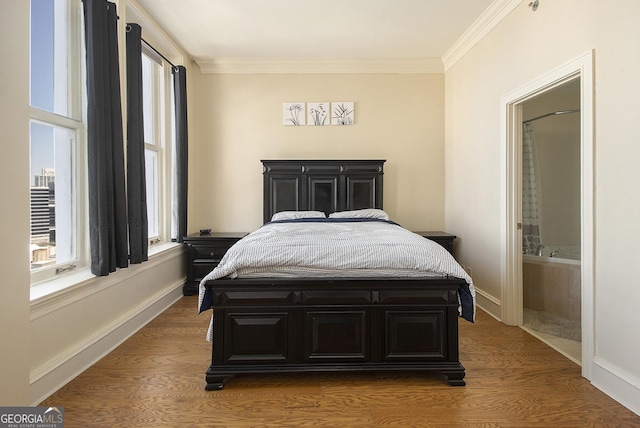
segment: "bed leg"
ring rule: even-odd
[[[466,372],[463,371],[459,372],[445,372],[444,375],[446,376],[448,384],[451,386],[464,386],[467,384],[464,380],[465,373]]]
[[[218,375],[207,373],[206,376],[206,381],[205,390],[210,391],[220,390],[224,388],[225,383],[233,377],[233,375]]]
[[[220,390],[222,389],[224,385],[222,384],[209,384],[209,383],[205,385],[205,390],[208,391]]]

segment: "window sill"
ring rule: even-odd
[[[129,276],[135,274],[140,268],[150,267],[163,262],[166,258],[173,257],[185,250],[183,245],[175,242],[154,245],[149,248],[149,260],[141,264],[131,265],[126,269],[119,269],[115,272],[107,276],[99,277],[93,275],[88,267],[67,273],[57,278],[39,283],[30,287],[30,294],[31,308],[38,306],[84,288],[87,285],[100,283],[107,287],[110,283],[123,281]]]

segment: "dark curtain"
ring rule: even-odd
[[[127,189],[130,263],[135,264],[148,260],[148,233],[146,191],[145,158],[143,109],[141,28],[138,24],[132,23],[127,25],[126,44],[127,72]]]
[[[90,236],[91,270],[94,275],[101,276],[107,275],[119,268],[128,266],[127,221],[123,140],[117,36],[117,13],[115,4],[102,0],[83,0],[85,27],[88,108],[87,106],[88,160],[89,232]]]
[[[174,86],[175,106],[176,158],[177,214],[177,236],[175,237],[177,242],[183,242],[183,238],[186,234],[187,230],[187,205],[188,171],[188,143],[187,120],[186,68],[183,66],[174,66],[172,70]]]

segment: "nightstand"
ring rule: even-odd
[[[421,231],[417,232],[413,232],[415,233],[436,242],[442,246],[450,252],[455,257],[453,250],[453,242],[457,236],[452,234],[440,231]]]
[[[243,232],[231,233],[214,232],[202,235],[198,233],[189,235],[183,238],[183,242],[187,247],[187,280],[183,288],[183,296],[192,295],[197,293],[201,279],[214,269],[218,264],[228,249],[248,233]]]

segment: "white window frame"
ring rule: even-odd
[[[157,181],[156,185],[158,234],[149,233],[150,251],[153,245],[168,243],[171,239],[171,204],[172,150],[174,138],[173,125],[173,94],[171,72],[171,65],[143,41],[142,46],[142,55],[148,58],[159,67],[154,67],[154,82],[153,86],[155,102],[153,106],[153,139],[150,143],[148,137],[145,132],[145,151],[153,151],[157,158]],[[147,205],[151,202],[152,195],[147,194]],[[148,213],[149,222],[154,217]]]
[[[73,133],[73,143],[72,166],[75,173],[70,179],[72,187],[71,192],[75,193],[71,223],[75,225],[75,259],[31,270],[31,285],[56,278],[63,274],[79,267],[84,267],[88,265],[87,250],[88,249],[86,227],[87,204],[86,197],[86,183],[87,177],[86,166],[86,110],[84,101],[86,89],[84,84],[83,55],[82,9],[81,0],[64,0],[66,7],[63,11],[56,8],[54,21],[58,23],[64,19],[66,26],[55,25],[56,31],[66,31],[61,34],[56,34],[56,38],[63,37],[64,43],[55,45],[54,66],[66,65],[64,85],[57,86],[54,90],[54,103],[66,91],[67,111],[66,115],[62,115],[39,108],[30,105],[30,121],[67,129]],[[67,58],[64,64],[58,62],[61,57]],[[60,52],[65,46],[67,52]]]

